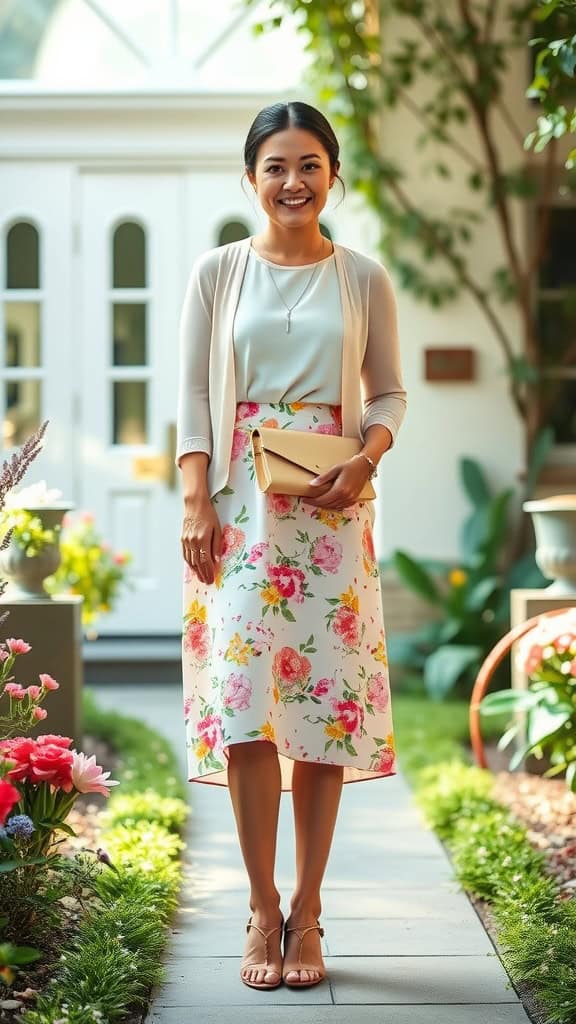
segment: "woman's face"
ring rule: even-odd
[[[303,129],[291,127],[271,135],[259,146],[254,176],[248,169],[247,174],[256,191],[263,209],[272,221],[283,227],[300,227],[318,218],[326,202],[329,190],[336,175],[331,173],[328,154],[315,135]],[[298,200],[298,203],[290,204],[289,199]]]

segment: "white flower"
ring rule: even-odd
[[[56,502],[61,501],[63,495],[61,490],[54,488],[48,489],[45,479],[35,483],[18,491],[10,490],[6,496],[5,503],[5,509],[15,509],[39,506],[49,506]]]

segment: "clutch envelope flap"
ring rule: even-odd
[[[301,431],[282,430],[277,428],[268,428],[261,426],[252,430],[252,438],[260,437],[264,450],[281,457],[315,474],[319,474],[339,462],[356,454],[362,446],[359,439],[344,437],[337,435],[321,434],[310,430],[303,439]]]

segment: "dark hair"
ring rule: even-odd
[[[270,136],[291,127],[301,128],[308,131],[316,137],[328,154],[331,171],[334,172],[338,161],[340,147],[330,123],[320,110],[302,101],[276,102],[260,110],[250,127],[244,147],[244,162],[247,169],[254,175],[259,146]],[[337,172],[337,177],[345,191],[345,184]]]

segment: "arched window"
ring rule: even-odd
[[[149,299],[147,265],[147,241],[145,229],[138,223],[127,220],[116,226],[112,236],[110,312],[111,332],[111,379],[113,415],[111,443],[121,445],[147,444],[150,367],[148,361],[148,319]]]
[[[238,220],[233,220],[224,223],[219,229],[217,245],[219,246],[248,237],[251,233],[245,222]]]
[[[8,449],[22,444],[39,427],[41,420],[41,381],[43,374],[41,363],[40,237],[36,225],[23,220],[15,223],[7,230],[5,238],[5,278],[2,299],[3,303],[4,337],[2,360],[3,447]]]

